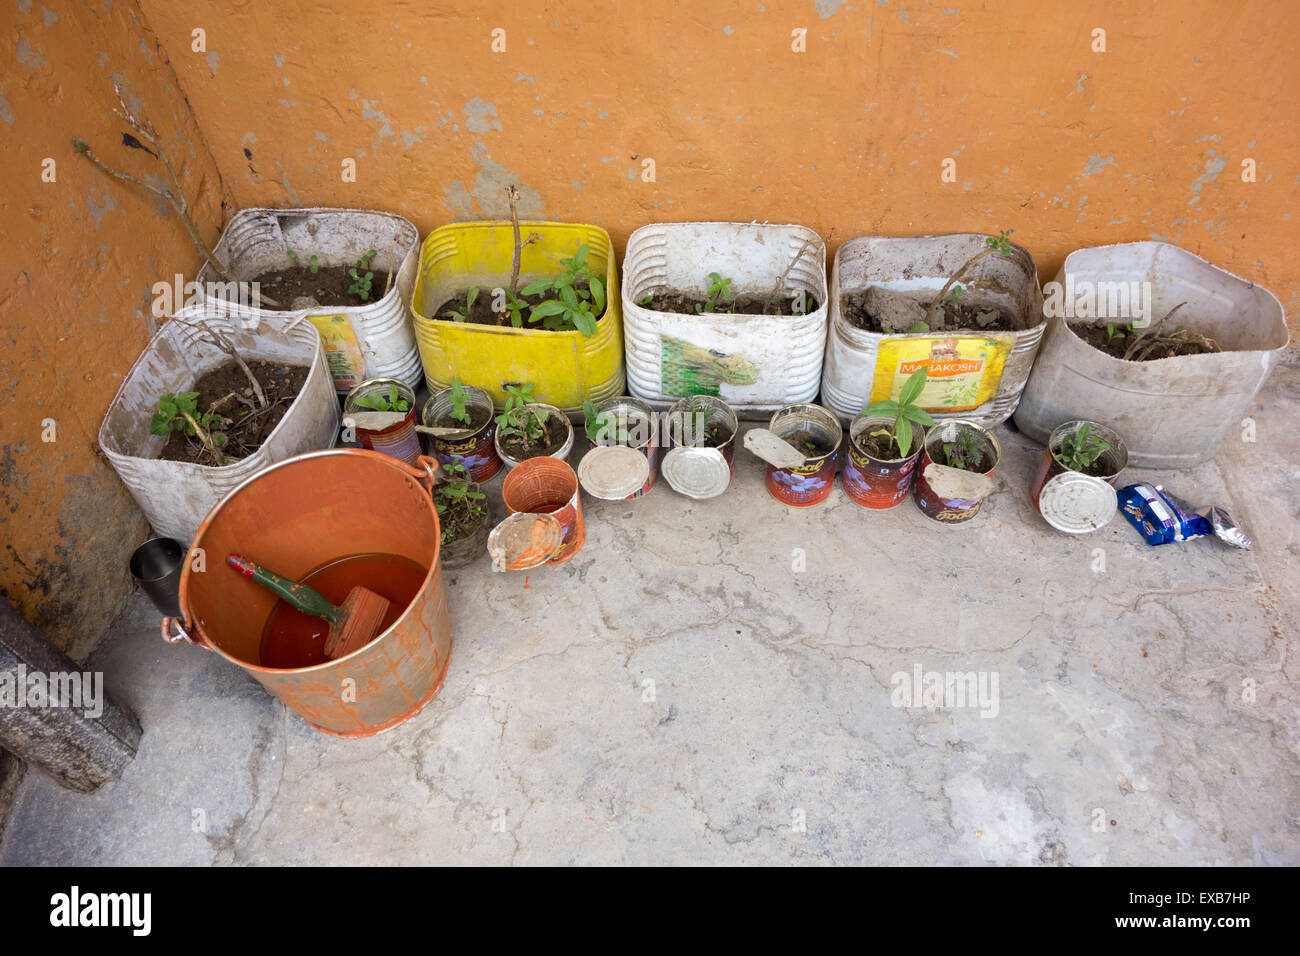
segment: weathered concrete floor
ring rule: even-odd
[[[1153,864],[1300,863],[1300,695],[1289,651],[1297,636],[1300,366],[1279,368],[1257,406],[1257,443],[1227,439],[1216,461],[1183,474],[1147,474],[1192,500],[1223,503],[1257,540],[1254,553],[1235,552],[1210,539],[1149,549],[1123,520],[1079,540],[1051,531],[1032,510],[1026,491],[1039,448],[1005,427],[1001,490],[972,527],[939,529],[908,504],[887,513],[865,512],[836,490],[828,504],[802,512],[781,507],[764,492],[759,464],[742,451],[733,489],[715,501],[694,504],[663,485],[632,504],[584,501],[589,540],[571,564],[525,576],[491,574],[486,562],[448,576],[455,646],[444,690],[419,717],[378,738],[347,743],[315,733],[237,669],[198,648],[164,646],[147,602],[138,599],[95,659],[113,692],[139,714],[146,734],[126,779],[90,797],[72,794],[29,771],[0,851],[1,863],[763,863],[768,862]],[[996,672],[999,711],[901,709],[891,705],[892,674],[923,670]]]

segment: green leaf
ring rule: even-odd
[[[901,417],[895,421],[894,435],[900,451],[905,458],[908,454],[911,446],[912,438],[912,426],[910,421],[905,417]]]
[[[588,249],[587,244],[580,244],[573,258],[573,269],[576,271],[584,266],[587,257]]]
[[[928,412],[921,408],[914,405],[903,408],[901,413],[904,418],[913,422],[927,426],[931,426],[935,424],[933,417]]]
[[[477,286],[470,289],[467,296],[467,309],[472,309],[479,293],[479,289]]]
[[[149,429],[151,434],[164,436],[169,434],[169,416],[162,414],[153,414]]]
[[[927,375],[927,367],[921,366],[907,379],[900,392],[899,405],[904,406],[913,404],[924,388]]]
[[[539,279],[521,288],[521,295],[535,295],[546,291],[551,288],[553,280],[549,279]]]
[[[589,281],[589,287],[597,315],[604,312],[605,306],[605,297],[603,284],[600,279],[593,277]]]
[[[563,314],[565,310],[562,304],[553,300],[548,300],[533,307],[530,316],[531,320],[536,321],[547,316]]]
[[[898,415],[899,409],[899,404],[892,400],[886,400],[869,405],[865,410],[866,414],[871,416],[890,417]]]
[[[585,337],[589,338],[595,335],[597,330],[597,324],[596,320],[590,313],[584,312],[576,312],[572,314],[572,318],[575,328]]]

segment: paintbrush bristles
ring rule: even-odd
[[[340,608],[342,619],[339,624],[331,626],[324,649],[325,655],[330,659],[341,658],[365,646],[379,633],[390,604],[387,598],[367,589],[359,587],[352,590]]]

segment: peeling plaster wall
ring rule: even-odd
[[[122,146],[124,125],[109,113],[116,103],[111,83],[120,82],[130,105],[152,119],[183,179],[195,218],[211,242],[218,236],[222,211],[218,173],[167,58],[134,0],[7,0],[0,15],[4,69],[0,79],[1,262],[5,271],[0,301],[4,343],[0,365],[3,411],[0,421],[0,591],[63,649],[81,659],[111,622],[132,586],[127,564],[131,552],[149,533],[146,523],[119,480],[97,451],[96,433],[108,403],[149,337],[151,285],[179,271],[192,276],[199,262],[178,220],[166,214],[157,200],[109,179],[73,151],[72,139],[79,136],[115,167],[145,178],[163,173],[145,153]],[[44,159],[53,159],[54,182],[42,181]],[[53,442],[47,441],[46,419],[54,420]]]
[[[340,0],[231,5],[211,0],[141,0],[176,67],[238,204],[324,204],[388,209],[407,215],[425,232],[449,220],[503,216],[502,185],[518,178],[527,215],[600,223],[622,244],[631,230],[652,220],[762,219],[801,222],[838,241],[858,235],[1010,229],[1033,253],[1045,281],[1074,247],[1153,238],[1168,239],[1276,292],[1293,317],[1300,313],[1300,268],[1284,242],[1296,235],[1300,176],[1294,104],[1300,99],[1300,4],[1262,2],[1119,3],[1095,0],[1058,4],[1012,0],[991,4],[905,0],[598,3],[443,2],[359,9]],[[207,54],[189,53],[192,29],[206,29]],[[340,162],[357,160],[357,182],[341,182]],[[792,53],[792,30],[806,28],[806,54]],[[956,160],[956,182],[940,182],[942,159]],[[1257,163],[1257,183],[1241,182],[1241,160]],[[505,29],[506,52],[490,52],[493,29]],[[1105,29],[1107,53],[1093,53],[1093,28]],[[645,157],[656,163],[657,182],[640,179]]]

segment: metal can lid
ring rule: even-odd
[[[665,479],[674,490],[681,494],[696,499],[707,499],[722,494],[729,486],[731,471],[722,452],[715,448],[681,446],[671,449],[665,456],[661,465],[661,471]]]
[[[1116,512],[1118,501],[1114,488],[1102,479],[1068,471],[1057,475],[1045,483],[1039,495],[1039,510],[1045,520],[1055,528],[1066,533],[1079,534],[1097,530],[1109,522]]]
[[[493,563],[493,570],[526,570],[546,564],[560,552],[564,545],[564,532],[559,520],[552,515],[520,512],[510,515],[493,529],[488,536],[487,549]]]
[[[577,474],[582,487],[594,497],[605,500],[622,500],[633,494],[644,486],[649,476],[649,463],[645,454],[625,446],[597,446],[588,450],[579,464]]]

